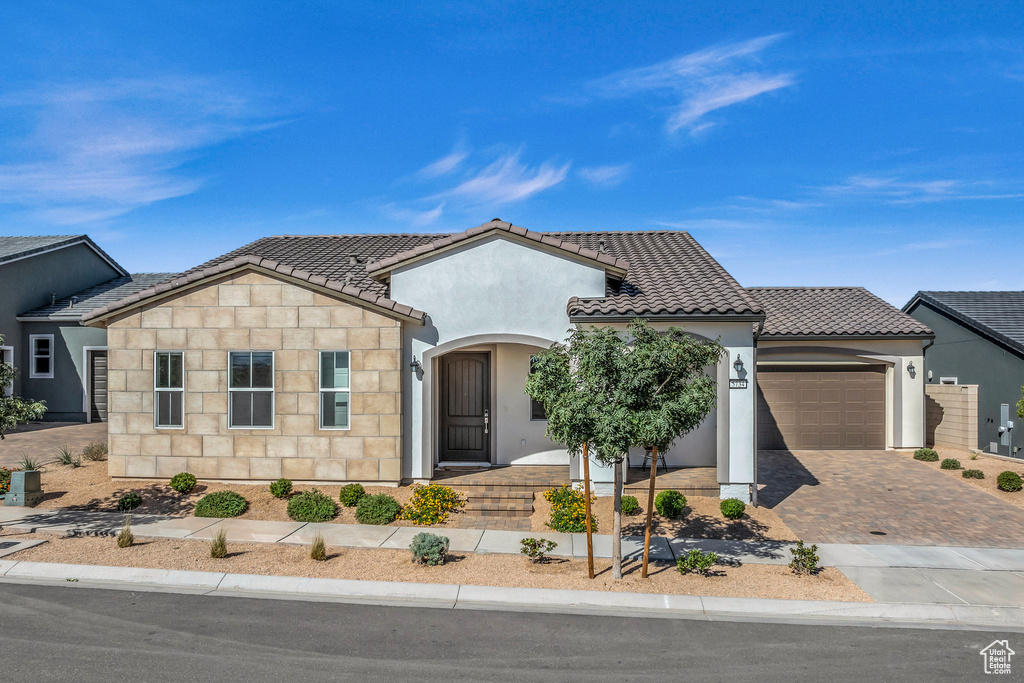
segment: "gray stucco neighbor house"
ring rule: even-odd
[[[829,293],[780,290],[771,296],[742,287],[688,233],[679,231],[535,232],[497,219],[461,233],[282,236],[264,238],[82,316],[86,324],[106,329],[109,349],[109,472],[114,477],[165,477],[184,470],[209,479],[381,482],[428,481],[444,467],[566,465],[573,480],[581,478],[582,464],[545,436],[546,422],[524,391],[533,353],[564,340],[572,324],[624,327],[638,316],[661,328],[680,326],[694,336],[719,340],[727,352],[711,372],[718,381],[718,405],[701,425],[667,452],[668,465],[715,467],[722,496],[749,500],[755,479],[759,413],[767,413],[778,428],[772,448],[850,449],[921,446],[924,438],[923,380],[906,366],[923,363],[922,344],[931,333],[926,327],[868,293],[833,298]],[[613,471],[594,465],[590,470],[598,490],[610,490]],[[757,399],[762,352],[775,383]],[[817,392],[825,409],[800,409],[807,392]],[[793,307],[803,312],[801,330],[781,323]]]
[[[1015,457],[1024,457],[1024,426],[1016,415],[1016,404],[1021,398],[1021,388],[1024,383],[1024,291],[920,291],[902,309],[935,331],[935,343],[926,349],[927,383],[932,384],[970,384],[978,386],[978,447],[988,452]]]

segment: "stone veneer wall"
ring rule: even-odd
[[[260,272],[246,271],[225,277],[178,296],[108,321],[109,474],[116,477],[169,477],[184,470],[207,479],[272,480],[283,476],[294,480],[396,482],[401,480],[400,322],[393,319]],[[275,354],[275,429],[227,429],[227,358],[230,350],[273,350]],[[349,431],[319,430],[319,350],[349,350],[351,354],[351,427]],[[182,350],[185,364],[184,429],[154,428],[153,350]]]
[[[970,451],[978,449],[978,385],[956,385],[926,384],[926,442],[928,446],[946,447]]]

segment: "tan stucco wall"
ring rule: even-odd
[[[271,480],[283,476],[294,480],[399,482],[401,478],[400,352],[401,322],[270,275],[251,271],[237,273],[151,306],[115,318],[108,322],[109,373],[109,473],[117,477],[169,477],[183,470],[208,479]],[[228,429],[228,351],[269,349],[275,352],[275,417],[273,429]],[[351,430],[319,430],[319,350],[349,350],[351,354]],[[153,415],[153,350],[181,350],[185,352],[184,429],[155,429]]]
[[[968,450],[978,450],[978,385],[945,385],[927,384],[925,388],[927,417],[927,445]]]

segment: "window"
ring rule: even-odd
[[[954,385],[958,384],[958,377],[940,377],[940,384],[950,385]]]
[[[229,352],[229,428],[273,429],[274,412],[274,355],[272,351]]]
[[[154,408],[155,428],[183,428],[183,389],[184,385],[183,352],[156,351],[154,355],[154,389],[155,393]]]
[[[31,355],[30,378],[53,378],[53,348],[54,336],[52,335],[30,335],[29,339]]]
[[[530,400],[530,417],[531,421],[546,421],[546,414],[543,405],[531,397]],[[532,374],[534,370],[534,365],[536,357],[535,355],[530,355],[530,374]]]
[[[348,429],[350,420],[350,355],[348,351],[321,351],[320,356],[320,429]]]

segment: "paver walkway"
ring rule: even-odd
[[[55,459],[57,448],[66,445],[80,454],[82,449],[91,442],[107,442],[107,425],[103,423],[77,423],[41,422],[20,426],[16,431],[7,434],[4,440],[0,441],[0,466],[10,467],[15,466],[18,460],[27,455],[46,463]]]
[[[759,492],[759,503],[774,510],[800,539],[808,542],[990,547],[1017,547],[1024,543],[1024,510],[1003,503],[993,496],[894,452],[878,451],[760,451],[758,458],[759,479],[763,487]]]

